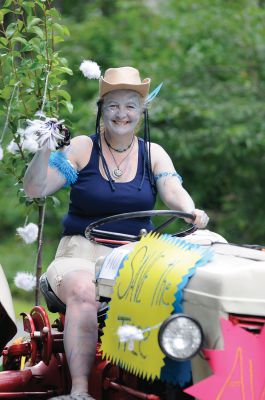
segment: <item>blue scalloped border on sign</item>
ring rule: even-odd
[[[182,303],[183,290],[187,285],[189,280],[194,274],[197,268],[202,266],[208,263],[212,258],[214,253],[212,249],[208,247],[206,248],[196,244],[193,244],[185,240],[177,238],[171,237],[168,235],[164,235],[160,236],[165,240],[172,240],[172,244],[176,244],[178,246],[188,250],[193,250],[201,252],[201,258],[196,262],[194,266],[190,268],[187,274],[183,276],[181,283],[178,285],[176,294],[175,295],[174,310],[171,314],[181,313],[183,312]],[[190,383],[191,379],[191,361],[175,361],[167,357],[164,358],[165,364],[161,371],[160,376],[161,380],[165,381],[182,386],[182,387]]]

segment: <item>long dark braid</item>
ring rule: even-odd
[[[100,122],[102,113],[102,109],[103,101],[101,100],[100,99],[97,103],[98,108],[96,122],[96,128],[97,142],[99,154],[100,158],[101,156],[103,168],[109,183],[112,191],[115,191],[114,181],[111,177],[111,176],[107,163],[103,154],[102,147],[101,137],[100,132]]]
[[[156,191],[156,187],[154,177],[152,170],[151,157],[151,149],[150,134],[149,119],[148,110],[149,109],[145,108],[144,113],[144,146],[143,167],[143,173],[140,185],[139,185],[138,189],[141,190],[144,180],[146,172],[146,168],[147,166],[147,170],[152,189],[152,190],[155,195]]]

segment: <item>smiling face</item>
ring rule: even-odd
[[[103,107],[103,118],[105,131],[111,136],[126,136],[132,135],[141,117],[143,109],[142,107],[143,101],[141,96],[136,92],[132,90],[116,90],[110,92],[104,96]]]

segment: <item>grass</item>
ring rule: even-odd
[[[35,304],[34,294],[35,295],[34,291],[28,292],[17,288],[14,283],[14,278],[17,271],[26,271],[34,274],[36,251],[36,243],[29,245],[24,244],[16,238],[7,238],[1,241],[0,246],[0,251],[1,257],[0,261],[7,279],[11,292],[16,318],[18,320],[22,320],[20,313],[24,312],[29,313]],[[47,266],[53,258],[53,257],[57,243],[54,242],[48,246],[46,244],[43,254],[43,263],[44,269],[45,271]],[[47,313],[52,321],[55,319],[55,314]],[[41,303],[45,308],[47,310],[44,299],[42,299]]]
[[[15,312],[15,315],[17,320],[22,318],[20,314],[23,312],[29,313],[32,308],[33,308],[34,304],[33,302],[29,302],[28,300],[22,299],[18,297],[14,297],[13,299],[13,303]]]
[[[8,237],[1,240],[0,245],[0,251],[1,257],[0,262],[5,272],[7,280],[12,287],[12,282],[15,275],[17,271],[26,271],[34,273],[36,261],[36,242],[32,244],[26,244],[20,240],[16,237]],[[54,257],[56,247],[58,243],[58,240],[55,240],[51,242],[45,242],[43,250],[43,265],[44,271]]]
[[[20,319],[21,317],[20,313],[21,314],[23,312],[29,313],[35,305],[34,302],[30,302],[24,299],[22,299],[18,297],[14,297],[13,299],[13,303],[15,312],[16,319]],[[42,296],[41,301],[41,306],[43,306],[46,310],[50,318],[52,319],[54,318],[56,314],[52,313],[49,312],[45,302]]]
[[[19,314],[24,313],[30,313],[30,312],[34,306],[34,302],[30,302],[24,299],[22,299],[18,297],[14,297],[13,299],[13,303],[15,312],[16,320],[21,320],[22,322],[22,316]],[[52,313],[48,311],[46,304],[43,298],[41,298],[41,304],[45,309],[48,315],[51,324],[57,317],[57,315],[56,313]]]

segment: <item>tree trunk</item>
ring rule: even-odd
[[[44,222],[45,214],[45,201],[43,204],[38,206],[38,235],[37,242],[38,248],[37,252],[36,269],[36,279],[35,300],[35,305],[39,305],[40,303],[40,286],[39,282],[42,271],[42,255],[43,235]]]

